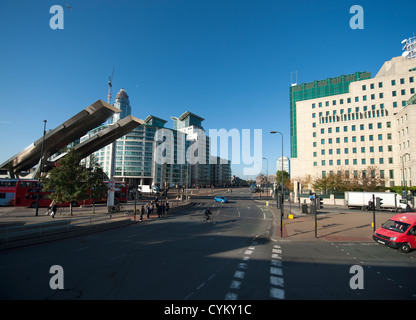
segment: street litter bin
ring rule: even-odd
[[[303,213],[307,214],[308,212],[308,205],[306,204],[302,204],[302,213]]]

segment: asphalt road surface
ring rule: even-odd
[[[295,299],[416,299],[416,261],[414,252],[407,255],[371,242],[329,242],[321,240],[302,241],[281,239],[275,236],[279,221],[263,203],[253,199],[248,189],[234,189],[232,195],[228,195],[229,203],[215,204],[211,195],[194,199],[198,204],[181,212],[158,219],[125,227],[73,238],[4,251],[0,253],[0,299],[45,299],[120,300],[127,299],[150,300],[268,300]],[[201,223],[206,205],[210,207],[217,224]],[[351,266],[360,266],[359,272],[351,273]],[[59,266],[61,272],[51,271],[52,266]],[[351,288],[351,282],[363,286],[355,289]],[[63,288],[52,289],[53,284],[60,284]]]

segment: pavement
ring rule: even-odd
[[[56,214],[55,218],[46,215],[47,208],[39,208],[37,217],[33,208],[13,207],[0,207],[0,249],[20,246],[69,237],[87,232],[94,232],[106,229],[119,227],[135,223],[139,223],[140,209],[141,204],[148,202],[151,198],[146,198],[136,204],[136,217],[134,213],[134,200],[122,205],[127,209],[127,213],[112,214],[110,219],[106,204],[96,205],[94,214],[92,206],[77,207],[73,208],[73,215],[69,215],[69,208],[65,208],[62,214]],[[298,204],[291,204],[284,202],[283,237],[280,232],[280,219],[281,209],[276,208],[276,203],[272,199],[268,200],[264,198],[253,199],[259,204],[267,206],[274,215],[274,227],[273,238],[284,240],[313,241],[319,240],[335,242],[340,241],[372,241],[373,227],[373,211],[352,210],[341,206],[327,205],[317,213],[317,227],[315,232],[315,216],[303,213]],[[21,231],[23,226],[33,230],[54,226],[50,232],[29,232],[23,236],[4,240],[4,234]],[[170,215],[195,204],[191,201],[180,201],[170,200]],[[375,212],[375,223],[376,229],[396,213],[388,211]],[[212,195],[212,190],[207,189],[190,192],[191,198],[196,195]],[[67,230],[58,227],[67,224],[75,224],[76,221],[78,226]],[[157,214],[151,214],[150,220],[157,219]],[[145,213],[144,223],[148,220]]]
[[[344,242],[359,241],[364,242],[373,241],[372,236],[374,231],[373,226],[373,211],[362,211],[341,206],[325,205],[323,209],[319,210],[316,217],[317,225],[315,229],[315,215],[302,213],[302,211],[298,204],[291,204],[285,203],[284,210],[283,229],[283,238],[280,232],[280,221],[281,209],[277,209],[275,204],[268,207],[274,213],[275,219],[275,225],[277,229],[274,234],[275,238],[286,240],[301,240],[305,241],[320,240],[334,242]],[[375,211],[375,229],[377,229],[386,221],[397,213],[390,211]],[[290,213],[293,218],[287,218]]]
[[[62,213],[57,212],[54,218],[46,214],[48,208],[39,208],[37,217],[36,214],[36,209],[23,207],[0,207],[0,250],[5,249],[36,244],[53,240],[57,240],[93,232],[97,232],[136,223],[142,223],[159,218],[155,210],[147,219],[147,212],[143,217],[143,221],[140,221],[140,212],[141,204],[149,203],[151,198],[136,202],[136,215],[134,201],[122,204],[127,212],[109,214],[106,204],[97,204],[94,209],[92,205],[88,206],[74,207],[71,216],[69,207],[65,207]],[[193,205],[193,203],[188,201],[183,201],[169,200],[170,205],[169,216],[185,208]]]

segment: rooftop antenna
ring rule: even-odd
[[[111,97],[112,99],[111,95],[112,81],[114,73],[114,66],[112,72],[112,73],[110,77],[109,76],[108,86],[109,84],[108,97],[108,104],[112,105],[111,104]]]
[[[401,44],[403,44],[404,45],[402,49],[403,51],[402,56],[408,59],[411,59],[416,58],[416,37],[414,36],[407,39],[402,40]]]

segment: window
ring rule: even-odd
[[[391,84],[393,87],[396,83],[396,81],[395,80],[391,80]]]
[[[413,77],[409,77],[409,82],[412,83],[414,82],[414,77],[412,76]]]
[[[369,123],[368,126],[370,130],[373,129],[373,124],[371,123]]]
[[[379,82],[378,85],[379,88],[382,88],[383,87],[383,83],[381,82]]]
[[[365,91],[366,89],[366,85],[362,85],[362,90]]]
[[[394,98],[397,94],[396,91],[392,91],[392,95]]]
[[[405,84],[405,79],[403,78],[400,79],[400,84]]]

